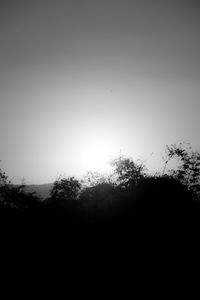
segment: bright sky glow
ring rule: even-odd
[[[80,164],[80,169],[84,170],[101,172],[103,173],[108,172],[111,170],[110,164],[109,164],[111,160],[117,156],[119,156],[120,152],[117,152],[118,146],[113,144],[112,145],[112,141],[109,141],[105,138],[98,138],[98,136],[86,141],[82,144],[81,150],[79,154],[78,160]]]
[[[27,183],[51,183],[59,174],[81,176],[88,170],[105,171],[108,167],[107,162],[111,156],[122,154],[138,159],[143,159],[150,170],[161,170],[163,165],[161,154],[170,143],[190,142],[195,150],[200,150],[200,37],[199,33],[200,23],[200,1],[190,0],[81,0],[18,0],[2,1],[0,24],[1,47],[0,64],[0,153],[1,167],[17,183],[24,177]]]

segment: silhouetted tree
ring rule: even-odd
[[[168,163],[172,158],[176,158],[180,160],[180,164],[177,170],[170,170],[171,175],[182,183],[188,187],[188,189],[192,191],[194,195],[197,195],[200,191],[200,153],[196,152],[192,150],[191,146],[189,146],[187,150],[181,142],[178,146],[174,144],[170,145],[172,146],[167,146],[166,153],[167,157],[165,163],[165,165],[163,171],[163,175],[164,175]]]
[[[12,209],[13,211],[20,212],[24,212],[28,210],[32,210],[39,207],[41,202],[41,199],[37,196],[36,196],[34,192],[30,193],[26,193],[25,190],[25,184],[20,185],[16,185],[12,184],[7,175],[0,168],[0,204],[3,209]]]
[[[8,176],[6,176],[5,172],[2,171],[2,169],[0,169],[0,198],[1,202],[3,199],[3,195],[5,191],[8,187],[9,183],[8,180]]]
[[[116,182],[121,188],[128,188],[136,186],[139,181],[145,176],[145,172],[146,168],[145,167],[142,163],[138,163],[134,162],[131,158],[125,158],[121,156],[120,156],[112,161],[111,162],[111,166],[114,167],[114,174]]]
[[[7,185],[9,182],[8,177],[5,173],[5,171],[4,173],[0,167],[0,187]]]
[[[23,185],[18,185],[20,186],[14,185],[10,185],[6,192],[4,194],[4,204],[11,207],[24,212],[27,210],[32,210],[39,207],[41,202],[41,201],[40,197],[36,196],[36,193],[34,192],[28,193],[24,191],[25,186]]]
[[[54,182],[54,184],[50,194],[51,194],[51,199],[56,200],[75,200],[77,199],[81,188],[81,184],[78,180],[73,177],[68,177],[70,178],[60,178]]]

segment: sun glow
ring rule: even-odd
[[[82,147],[81,152],[80,160],[81,168],[82,168],[87,171],[108,172],[111,170],[110,161],[119,154],[119,149],[112,142],[104,140],[94,139],[87,144],[87,146]]]

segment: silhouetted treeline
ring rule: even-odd
[[[18,186],[13,185],[3,171],[0,172],[0,219],[1,223],[20,222],[23,220],[23,224],[27,224],[38,227],[45,226],[46,229],[56,227],[68,230],[71,228],[84,226],[100,228],[107,227],[116,227],[125,228],[129,230],[159,230],[159,228],[166,230],[173,227],[189,226],[192,228],[199,226],[200,216],[199,181],[199,175],[200,157],[198,153],[186,151],[181,145],[177,146],[173,145],[167,148],[167,156],[164,167],[163,173],[159,175],[151,175],[147,174],[145,166],[141,163],[135,162],[130,158],[118,157],[112,163],[114,170],[112,174],[108,176],[89,172],[84,179],[80,181],[73,177],[67,178],[58,178],[54,183],[51,192],[50,197],[44,200],[41,199],[33,193],[26,193],[24,185]],[[168,161],[174,156],[178,156],[182,163],[177,170],[171,170],[167,174],[166,169]]]

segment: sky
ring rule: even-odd
[[[168,144],[183,142],[190,142],[194,150],[200,150],[200,141],[199,137],[200,123],[200,9],[199,1],[169,0],[79,0],[52,0],[16,1],[1,1],[0,20],[0,166],[14,182],[18,182],[24,177],[28,183],[45,183],[54,181],[59,175],[68,176],[81,176],[88,170],[107,171],[109,160],[120,154],[137,159],[142,159],[152,172],[162,167],[163,163],[161,156]]]

